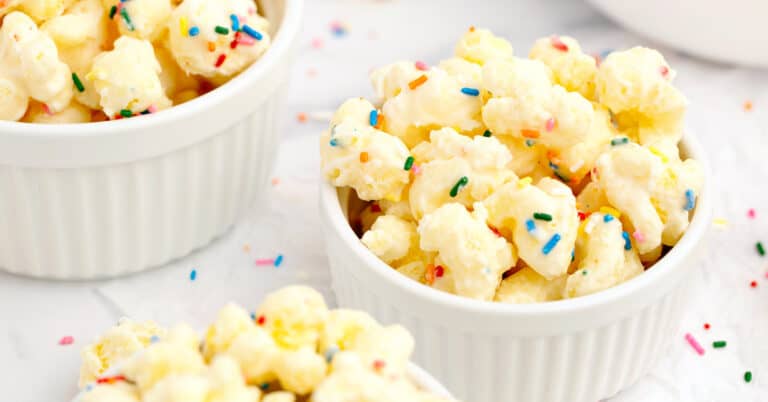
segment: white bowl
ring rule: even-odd
[[[416,386],[423,390],[431,393],[434,395],[446,398],[452,398],[450,394],[443,385],[428,373],[419,367],[412,363],[409,363],[408,368],[408,373],[411,379]],[[71,402],[79,402],[83,396],[87,391],[83,390],[78,395],[73,398]],[[111,370],[104,376],[110,376],[119,374],[119,370]]]
[[[527,305],[514,305],[477,301],[438,291],[405,277],[381,261],[362,244],[350,227],[346,214],[348,190],[338,190],[327,183],[321,187],[321,210],[334,290],[340,306],[368,311],[382,323],[398,322],[413,332],[417,345],[414,360],[441,381],[457,398],[477,402],[527,401],[546,402],[590,402],[609,397],[632,384],[651,369],[674,339],[686,301],[686,280],[697,266],[696,255],[711,219],[711,201],[710,176],[701,146],[691,138],[684,138],[682,146],[684,154],[703,162],[706,178],[690,227],[678,244],[648,271],[623,284],[589,296],[555,302]]]
[[[263,58],[227,84],[195,100],[152,115],[106,122],[68,125],[45,125],[0,121],[0,267],[13,273],[30,276],[61,279],[100,278],[132,273],[163,264],[205,245],[228,229],[252,203],[267,184],[280,136],[276,122],[294,58],[304,0],[262,0],[266,16],[273,23],[274,42]]]
[[[768,2],[761,0],[733,0],[726,3],[718,0],[681,0],[677,1],[659,0],[588,0],[598,9],[627,28],[640,33],[657,41],[701,57],[726,63],[764,67],[768,67],[768,36],[765,29],[765,19],[768,14]]]

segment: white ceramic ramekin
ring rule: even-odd
[[[0,268],[21,275],[61,279],[78,279],[108,277],[131,273],[163,264],[203,246],[227,230],[256,199],[267,183],[280,137],[277,120],[296,50],[303,0],[263,0],[265,15],[273,24],[274,42],[264,57],[229,83],[197,99],[157,114],[108,122],[54,126],[0,121]]]
[[[443,385],[428,373],[419,367],[412,363],[410,363],[408,367],[408,372],[413,383],[421,389],[429,392],[434,395],[446,398],[452,398],[450,394]],[[71,402],[80,402],[83,396],[87,391],[83,390],[78,395],[73,398]],[[104,376],[110,376],[119,374],[119,369],[111,370]]]
[[[325,183],[321,189],[321,210],[334,289],[340,306],[368,311],[382,323],[401,323],[413,333],[417,342],[415,361],[441,381],[459,399],[477,402],[590,402],[609,397],[632,384],[651,369],[674,339],[686,301],[686,279],[697,266],[696,256],[711,218],[711,194],[709,172],[701,147],[694,139],[685,138],[682,147],[685,154],[703,162],[707,179],[699,197],[691,225],[679,243],[648,271],[626,283],[593,295],[561,301],[529,305],[514,305],[476,301],[441,292],[416,282],[398,273],[373,255],[360,241],[350,227],[346,217],[348,191],[338,190]]]

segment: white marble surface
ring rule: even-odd
[[[303,42],[284,119],[285,137],[275,175],[281,182],[268,190],[268,203],[254,209],[228,234],[204,250],[159,270],[110,281],[78,283],[45,282],[0,274],[0,389],[4,395],[0,400],[19,402],[65,402],[75,393],[80,348],[124,314],[167,324],[182,320],[201,326],[212,318],[216,310],[230,299],[253,308],[267,290],[292,282],[310,283],[332,298],[316,207],[317,160],[314,137],[324,128],[322,122],[297,123],[295,114],[329,110],[349,96],[370,95],[366,74],[371,67],[398,59],[421,59],[431,63],[448,56],[456,39],[468,25],[488,27],[510,39],[522,55],[536,37],[556,32],[574,35],[592,52],[638,44],[655,45],[615,27],[579,1],[512,1],[410,0],[307,0]],[[677,82],[691,100],[688,124],[710,151],[717,197],[715,214],[731,222],[726,229],[711,229],[709,252],[693,285],[697,288],[682,330],[693,333],[707,348],[706,356],[696,356],[679,335],[667,357],[650,375],[612,400],[624,402],[768,401],[768,287],[768,260],[758,257],[753,246],[759,238],[768,244],[768,165],[763,156],[768,148],[768,75],[764,72],[711,64],[663,48],[679,77]],[[285,262],[279,269],[254,266],[254,259],[278,254],[285,254]],[[329,24],[336,19],[346,24],[349,32],[343,39],[331,36]],[[715,351],[709,346],[714,339],[728,340],[728,348]],[[58,346],[58,340],[68,334],[76,339],[72,346]],[[753,383],[745,384],[741,375],[748,369],[755,373]],[[754,111],[746,113],[741,106],[749,98],[755,105]],[[755,221],[746,217],[748,207],[758,210]],[[320,50],[310,45],[314,37],[323,39]],[[197,280],[188,280],[191,269],[197,269]],[[751,280],[759,281],[756,290],[748,287]],[[701,328],[705,321],[713,326],[708,332]]]

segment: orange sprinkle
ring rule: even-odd
[[[308,118],[306,113],[300,112],[299,114],[298,112],[297,118],[298,122],[303,123],[305,123],[306,122]]]
[[[555,150],[548,150],[546,155],[549,160],[556,164],[560,164],[558,163],[559,159],[559,153]]]
[[[385,366],[386,364],[384,361],[380,360],[375,360],[373,363],[373,365],[374,369],[378,371],[382,370]]]
[[[426,75],[422,75],[416,79],[412,81],[408,84],[410,89],[413,90],[417,88],[426,82],[428,78]]]
[[[535,130],[522,129],[522,136],[526,138],[533,138],[531,139],[539,138],[540,134],[539,135],[539,131]]]
[[[375,126],[373,127],[380,130],[383,126],[385,120],[385,116],[383,114],[379,113],[377,117],[377,121]]]
[[[210,52],[214,52],[216,49],[216,44],[213,42],[208,42],[208,51]]]
[[[369,154],[366,152],[361,152],[359,156],[359,159],[361,163],[365,163],[369,161]]]
[[[744,102],[743,107],[744,111],[750,112],[753,108],[753,103],[750,101],[748,100]]]
[[[243,247],[243,251],[247,253],[251,251],[250,245],[246,244],[244,244]]]
[[[425,277],[425,279],[428,285],[432,285],[434,283],[435,279],[435,266],[432,264],[428,264],[426,268]]]
[[[469,29],[470,32],[474,32],[475,31],[475,27],[474,26],[470,26]]]
[[[277,177],[271,179],[271,184],[274,186],[278,185],[280,183],[280,179]]]

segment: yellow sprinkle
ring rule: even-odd
[[[607,206],[604,206],[600,207],[600,212],[604,214],[609,214],[613,216],[617,219],[621,217],[621,212],[620,212],[614,208]]]
[[[653,154],[657,156],[661,159],[663,163],[668,163],[669,160],[667,156],[663,154],[660,150],[653,146],[652,146],[648,148]]]
[[[181,35],[184,36],[188,36],[189,33],[188,28],[188,21],[186,17],[181,17],[179,21]]]
[[[520,189],[524,188],[532,183],[532,178],[530,177],[525,177],[518,180],[517,185]]]
[[[727,227],[729,223],[725,218],[718,217],[713,220],[713,223],[715,227],[723,229]]]

